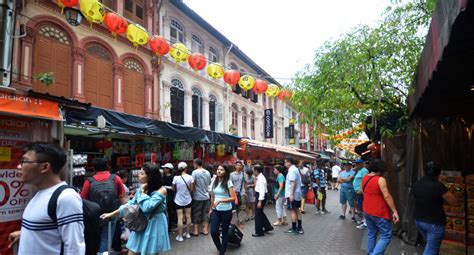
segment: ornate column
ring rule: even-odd
[[[148,31],[153,31],[153,10],[151,5],[151,1],[145,1],[146,16],[145,17],[145,25]]]
[[[117,9],[116,10],[119,15],[122,16],[123,16],[124,0],[117,0],[117,7],[116,5]]]
[[[243,113],[242,113],[241,109],[238,109],[237,114],[238,112],[238,124],[237,122],[238,128],[237,126],[238,134],[239,136],[243,135],[242,122],[242,117]]]
[[[20,78],[20,87],[27,89],[32,88],[32,81],[33,57],[33,50],[34,36],[35,32],[33,28],[27,27],[26,32],[26,36],[22,38],[21,45],[21,53],[22,59],[21,57]]]
[[[81,101],[79,102],[84,102],[86,101],[85,97],[84,80],[84,62],[85,50],[82,48],[75,46],[73,49],[73,91],[72,95],[74,99]]]
[[[202,112],[202,128],[206,130],[210,130],[209,105],[209,99],[207,98],[202,98],[203,103]]]
[[[160,90],[160,85],[159,87],[160,81],[160,66],[156,58],[153,58],[151,62],[152,67],[153,83],[153,87],[152,91],[153,97],[153,105],[152,110],[154,115],[153,119],[160,119]]]
[[[192,95],[193,95],[192,91],[185,91],[185,101],[184,99],[185,105],[185,109],[184,113],[185,117],[184,125],[187,126],[191,127],[193,126],[192,115]]]
[[[114,110],[120,112],[124,112],[123,99],[123,68],[122,64],[118,62],[114,62],[113,65],[113,73],[114,71],[113,80],[114,98],[113,102],[114,106]]]
[[[154,117],[153,110],[153,75],[145,74],[145,117],[152,119]]]
[[[163,107],[162,120],[167,122],[171,122],[171,90],[170,92],[171,85],[168,81],[164,81],[162,82],[163,86],[163,102],[162,100]]]

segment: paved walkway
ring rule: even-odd
[[[251,236],[254,229],[254,221],[247,222],[243,230],[244,236],[241,247],[237,248],[229,246],[227,254],[285,254],[292,255],[296,254],[359,255],[366,254],[367,244],[366,232],[355,228],[356,225],[349,220],[337,220],[340,213],[340,207],[338,203],[338,192],[328,191],[328,203],[327,207],[332,213],[325,215],[315,214],[315,207],[312,205],[307,206],[305,215],[303,215],[303,227],[305,231],[305,235],[293,236],[288,236],[283,233],[289,227],[276,227],[274,232],[263,237],[255,238]],[[174,240],[176,236],[173,233],[170,237],[172,241],[172,251],[164,254],[215,254],[216,250],[210,236],[204,236],[194,237],[181,243],[179,243]],[[412,246],[406,245],[398,238],[394,237],[386,253],[387,255],[410,254],[422,254],[420,249]],[[268,205],[265,210],[270,222],[274,222],[276,218],[273,205]]]

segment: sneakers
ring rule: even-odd
[[[284,224],[280,221],[277,221],[273,223],[273,226],[280,226]]]
[[[317,209],[315,213],[316,214],[321,214],[321,210]]]
[[[321,213],[322,215],[330,213],[328,210],[324,209],[321,211]]]
[[[191,237],[190,233],[188,232],[186,232],[183,236],[183,238],[190,239]]]
[[[297,230],[293,230],[291,227],[289,230],[285,231],[286,236],[287,235],[294,236],[299,234]]]
[[[303,233],[304,235],[304,231],[303,228],[299,228],[298,230],[297,228],[297,233],[302,235]]]
[[[361,224],[356,227],[357,229],[361,229],[362,230],[367,228],[367,227],[366,223],[363,223]]]
[[[345,220],[346,217],[344,215],[340,215],[339,218],[339,219],[344,220]]]
[[[357,222],[356,218],[354,217],[352,217],[351,220],[353,222]]]
[[[176,241],[181,242],[185,241],[184,240],[182,236],[178,235],[176,238]]]

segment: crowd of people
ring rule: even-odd
[[[19,241],[19,254],[95,254],[112,249],[121,251],[121,239],[128,239],[126,246],[129,254],[157,254],[171,249],[170,233],[176,232],[175,241],[180,242],[201,235],[206,236],[210,234],[219,254],[224,254],[231,239],[230,229],[241,228],[250,221],[254,221],[254,237],[262,237],[276,227],[290,225],[285,234],[293,236],[305,234],[302,222],[308,191],[315,194],[316,214],[327,215],[326,200],[328,190],[339,191],[342,213],[338,219],[345,220],[348,211],[353,222],[358,222],[358,229],[367,229],[369,254],[383,254],[392,237],[392,224],[399,222],[399,216],[384,176],[387,168],[382,160],[374,159],[368,164],[360,159],[353,164],[349,163],[329,165],[324,162],[297,162],[291,157],[286,158],[283,165],[273,165],[273,176],[264,176],[264,166],[259,165],[247,166],[241,160],[230,166],[222,164],[205,168],[201,159],[194,159],[192,168],[184,162],[178,163],[176,169],[172,163],[161,165],[146,163],[141,169],[138,178],[140,187],[131,195],[126,184],[128,176],[126,172],[110,173],[106,158],[95,158],[92,163],[95,174],[86,180],[79,194],[60,179],[60,173],[67,160],[64,150],[55,145],[46,143],[33,143],[27,147],[19,165],[21,181],[35,186],[38,190],[24,211],[21,230],[10,234],[10,247]],[[441,169],[431,162],[425,168],[426,176],[414,185],[413,192],[416,200],[415,219],[421,234],[427,242],[425,254],[437,254],[444,231],[445,216],[442,208],[443,200],[456,205],[456,199],[437,179]],[[276,220],[272,225],[263,210],[270,199],[275,203]],[[100,217],[102,221],[99,225],[90,223]],[[267,178],[272,178],[273,184],[267,183]]]

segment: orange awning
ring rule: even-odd
[[[61,114],[58,103],[56,102],[43,99],[35,98],[23,95],[19,95],[14,93],[0,92],[0,113],[38,118],[60,121],[64,120]]]

